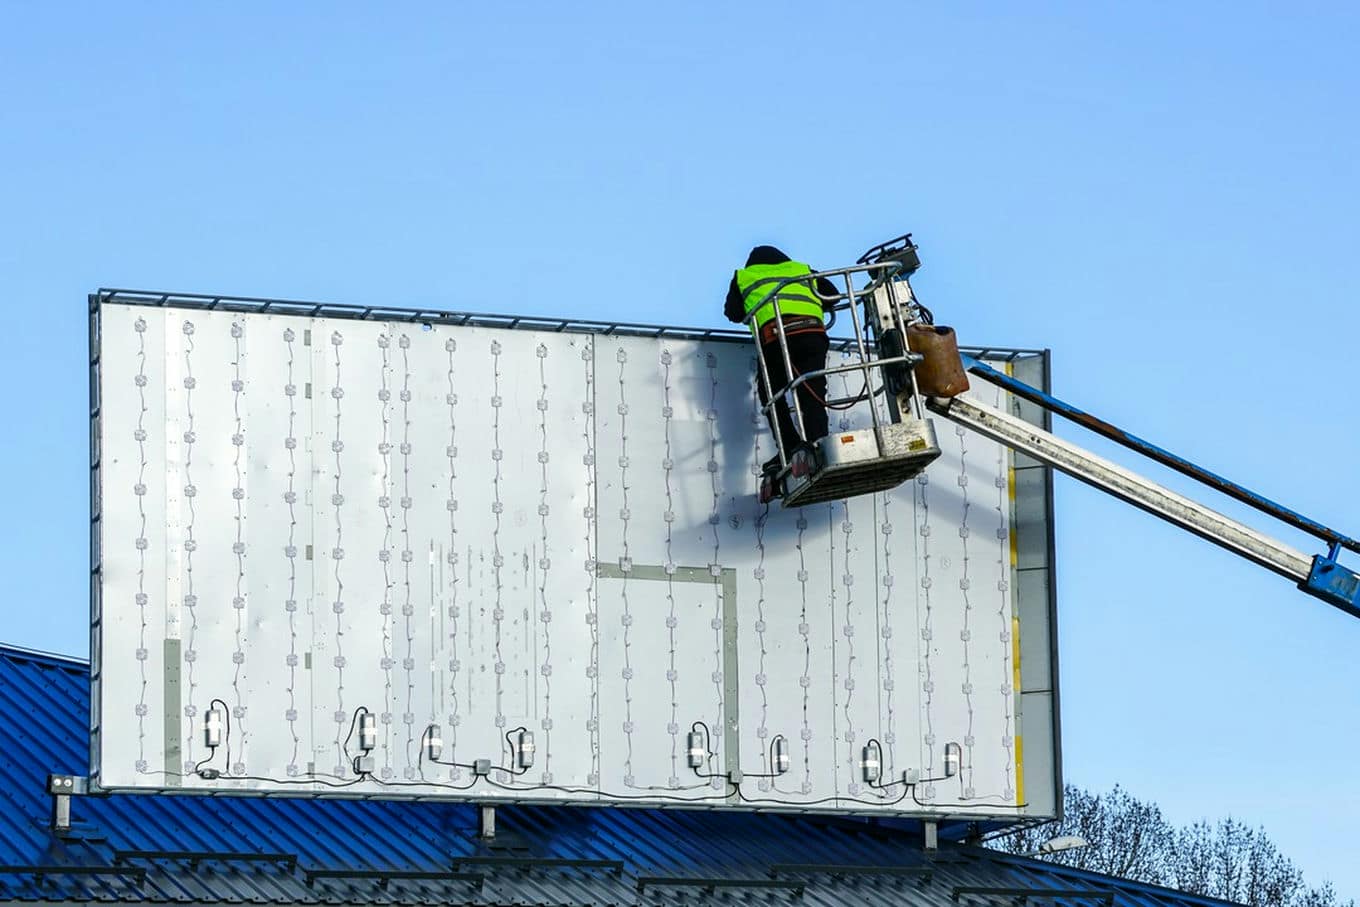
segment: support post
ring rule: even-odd
[[[71,827],[71,797],[67,794],[56,794],[52,798],[51,829],[56,832],[68,832]]]
[[[50,825],[52,831],[60,833],[70,832],[72,825],[72,796],[88,794],[88,780],[81,776],[50,774],[47,780],[47,792],[52,796],[52,807]]]
[[[932,854],[938,851],[939,847],[938,836],[938,823],[933,820],[927,820],[923,823],[924,829],[924,849],[926,853]]]

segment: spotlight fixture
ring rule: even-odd
[[[225,718],[223,710],[216,708],[209,708],[204,714],[204,745],[210,749],[214,749],[221,745]]]
[[[533,732],[526,729],[521,729],[518,734],[516,749],[518,767],[523,771],[533,766],[536,746]]]
[[[956,742],[948,742],[944,748],[944,767],[945,777],[949,778],[953,777],[959,773],[962,762],[962,747]]]
[[[773,741],[773,769],[776,774],[781,775],[787,772],[790,766],[790,754],[787,739],[782,735],[777,735]]]
[[[697,730],[692,730],[687,736],[687,761],[690,768],[697,769],[702,766],[708,754],[703,734]]]
[[[860,765],[865,783],[872,784],[877,783],[881,775],[881,755],[876,742],[871,742],[864,745],[862,749],[862,757]]]

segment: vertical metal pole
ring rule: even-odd
[[[774,319],[785,370],[786,380],[784,391],[788,390],[788,385],[795,379],[783,324],[781,304],[777,295],[778,290],[790,281],[786,280],[778,285],[775,293],[771,294],[775,311]],[[802,441],[808,443],[807,432],[798,398],[797,391],[794,391],[789,404],[794,417],[794,423]],[[785,462],[781,448],[781,461],[787,466]]]
[[[51,830],[60,832],[69,831],[71,827],[71,796],[66,794],[56,794],[52,798]]]
[[[714,582],[720,582],[721,595],[723,702],[722,752],[725,772],[731,777],[740,772],[740,698],[739,681],[740,677],[738,623],[737,578],[735,568],[722,568],[720,577]],[[727,800],[733,803],[740,803],[740,790],[732,789]]]
[[[860,358],[861,370],[864,376],[866,390],[869,394],[870,414],[875,433],[876,444],[881,445],[881,426],[871,382],[871,368],[869,364],[869,355],[866,347],[853,292],[852,276],[847,272],[844,277],[850,299],[849,310],[851,317]]]
[[[913,415],[910,406],[904,406],[904,402],[915,405],[915,417],[922,417],[924,410],[918,393],[914,372],[914,364],[908,363],[908,387],[905,393],[899,393],[892,401],[890,412],[898,422]],[[897,330],[901,339],[903,353],[909,353],[908,322],[903,313],[896,287],[897,280],[890,279],[884,282],[893,324],[891,329]],[[908,294],[911,289],[908,283]],[[882,355],[882,347],[878,351]]]
[[[921,397],[915,376],[914,365],[909,365],[909,378],[911,393],[911,398],[915,406],[917,418],[924,418],[925,414],[924,402]],[[903,346],[904,350],[909,352],[908,323],[899,310],[898,315],[901,326]],[[915,303],[914,292],[907,277],[903,277],[901,282],[905,285],[909,302]],[[893,297],[895,302],[895,291]]]
[[[103,573],[102,554],[102,537],[103,519],[100,507],[102,472],[102,388],[101,379],[102,295],[89,294],[88,298],[89,416],[89,596],[90,612],[89,635],[93,691],[102,689],[102,659],[103,611],[101,598]],[[92,695],[92,706],[87,722],[89,729],[89,759],[93,774],[98,778],[102,765],[102,702]]]
[[[896,289],[897,280],[888,280],[885,285],[894,322],[893,327],[904,333],[908,322],[903,314],[901,304]]]
[[[757,356],[757,365],[760,379],[766,391],[764,409],[770,420],[772,432],[775,437],[777,452],[781,465],[781,469],[789,467],[783,452],[782,434],[779,428],[775,406],[777,399],[773,392],[767,366],[764,357],[763,346],[761,342],[759,329],[754,326],[754,312],[748,321],[748,327],[752,330]]]

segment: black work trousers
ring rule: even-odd
[[[785,369],[778,336],[766,340],[762,337],[762,354],[773,390],[779,399],[772,413],[772,432],[776,420],[785,455],[789,457],[801,441],[818,441],[828,433],[828,417],[824,403],[827,393],[826,376],[817,376],[800,385],[796,393],[807,435],[805,439],[797,429],[786,398],[779,393],[789,382]],[[824,368],[829,345],[825,330],[819,328],[814,330],[792,330],[786,335],[789,357],[795,376]],[[769,401],[767,389],[757,375],[757,383],[761,404]]]

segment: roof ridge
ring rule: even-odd
[[[0,643],[0,656],[12,659],[38,662],[83,675],[88,673],[90,663],[88,659],[75,656],[29,648],[12,644]]]

